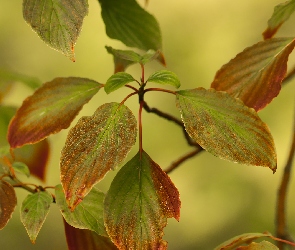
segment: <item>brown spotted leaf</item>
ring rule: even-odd
[[[24,100],[23,104],[18,110],[15,116],[11,121],[8,132],[8,140],[12,148],[20,147],[26,144],[32,144],[42,140],[51,134],[59,132],[60,130],[68,128],[70,124],[82,108],[98,91],[102,86],[101,84],[89,79],[73,77],[67,78],[57,78],[50,82],[48,82],[35,91],[33,95]]]
[[[138,154],[126,164],[122,168],[115,177],[107,194],[105,200],[104,215],[104,219],[108,234],[111,239],[120,250],[139,249],[167,249],[167,242],[162,239],[163,235],[163,230],[167,223],[167,218],[174,218],[179,221],[180,213],[180,205],[179,192],[165,172],[144,152]]]
[[[216,74],[215,78],[211,85],[212,88],[221,91],[225,91],[235,97],[240,99],[249,107],[251,107],[258,111],[262,109],[268,104],[278,95],[281,89],[281,84],[286,74],[288,57],[294,48],[295,44],[294,38],[273,38],[256,44],[251,47],[247,48],[228,63],[223,66]]]
[[[81,229],[75,228],[70,225],[65,221],[64,220],[64,224],[66,237],[68,248],[70,250],[117,250],[117,248],[111,241],[108,237],[106,237],[99,235],[92,231],[85,229]]]
[[[114,169],[122,162],[133,145],[135,144],[137,132],[137,123],[133,114],[126,106],[115,103],[108,103],[99,107],[93,115],[89,117],[82,117],[74,127],[70,130],[64,147],[62,153],[60,165],[61,171],[61,180],[69,207],[73,210],[77,205],[86,195],[91,189],[93,185],[103,178],[110,169]]]
[[[79,35],[82,27],[84,17],[88,14],[88,0],[23,0],[23,16],[26,21],[44,42],[54,49],[59,51],[72,60],[75,61],[74,52],[74,46]]]
[[[266,124],[261,121],[255,110],[246,106],[238,99],[231,96],[225,92],[216,91],[215,89],[206,90],[202,88],[196,88],[198,89],[186,90],[176,92],[177,102],[177,106],[181,113],[186,130],[191,137],[203,148],[214,155],[218,157],[243,164],[268,167],[275,172],[277,164],[276,152],[273,139]]]
[[[0,229],[3,229],[6,225],[11,217],[13,213],[17,203],[17,200],[14,188],[8,183],[6,181],[0,180]]]
[[[268,25],[267,29],[263,32],[263,35],[264,39],[268,39],[274,36],[275,34],[284,22],[288,20],[291,15],[295,10],[295,2],[294,0],[290,0],[275,6],[274,11],[272,16],[268,21]]]

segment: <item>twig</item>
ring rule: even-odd
[[[286,214],[286,208],[287,192],[291,175],[292,165],[295,153],[295,113],[294,111],[294,116],[293,137],[291,147],[289,155],[284,171],[280,187],[278,191],[277,203],[276,220],[276,234],[278,238],[281,238],[290,241],[294,242],[294,241],[287,231]],[[284,243],[280,242],[278,242],[277,246],[278,244],[279,249],[283,249]]]
[[[175,169],[181,164],[185,161],[191,158],[199,153],[203,151],[203,147],[202,149],[200,146],[198,147],[191,152],[178,159],[178,160],[172,163],[165,171],[168,175],[170,173]]]
[[[283,84],[285,84],[295,77],[295,66],[286,76],[283,80],[282,83]]]
[[[146,104],[148,103],[144,102],[143,107],[148,113],[153,113],[169,121],[171,121],[182,128],[183,133],[188,144],[189,145],[195,147],[195,149],[191,152],[187,154],[186,154],[170,165],[165,172],[169,173],[175,169],[181,164],[188,159],[189,159],[196,155],[200,152],[203,151],[203,148],[191,138],[188,134],[185,129],[185,127],[182,121],[171,115],[163,112],[155,108],[151,108]]]

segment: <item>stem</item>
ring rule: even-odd
[[[143,149],[142,142],[142,110],[144,105],[144,101],[142,101],[144,100],[140,101],[140,105],[138,118],[139,124],[139,146],[140,158],[142,158],[142,153]]]
[[[119,104],[121,105],[125,103],[127,99],[128,99],[132,96],[138,93],[137,89],[136,92],[131,93],[125,97],[121,103]]]
[[[132,89],[135,91],[138,91],[138,89],[128,84],[127,84],[124,86]]]
[[[141,80],[142,86],[144,83],[145,75],[144,64],[140,64],[142,71]]]
[[[183,156],[176,161],[171,164],[170,167],[169,167],[164,171],[168,174],[170,173],[175,169],[181,164],[185,161],[193,157],[198,154],[198,153],[203,151],[203,150],[200,146],[198,147],[191,152]]]
[[[278,192],[277,202],[276,221],[276,234],[278,238],[280,238],[294,242],[289,234],[287,230],[286,213],[286,206],[287,194],[291,173],[292,167],[292,163],[294,158],[295,152],[295,113],[294,111],[294,116],[293,137],[292,142],[287,162],[285,166],[283,175],[280,186]],[[282,242],[278,242],[277,244],[280,249],[283,249],[284,245]]]

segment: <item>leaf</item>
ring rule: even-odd
[[[246,49],[225,65],[217,72],[211,87],[217,90],[227,92],[233,96],[239,98],[249,107],[251,107],[258,111],[262,109],[273,100],[272,99],[278,95],[281,89],[281,84],[286,74],[288,57],[295,45],[295,41],[294,38],[275,38],[260,42]]]
[[[137,129],[136,119],[132,113],[126,106],[115,103],[108,103],[99,107],[93,115],[89,117],[82,117],[74,127],[70,130],[64,147],[62,151],[60,164],[61,174],[61,180],[69,207],[73,210],[78,205],[91,189],[94,184],[101,180],[110,169],[115,169],[124,159],[136,141]]]
[[[275,172],[277,164],[274,142],[267,125],[263,123],[257,114],[253,109],[247,107],[238,99],[234,98],[225,92],[218,92],[213,89],[207,90],[200,88],[190,90],[185,90],[176,92],[177,102],[177,106],[181,113],[184,124],[187,132],[198,144],[209,152],[218,157],[243,164],[268,167]]]
[[[7,83],[7,85],[11,85],[14,82],[20,82],[24,84],[30,88],[34,90],[41,86],[42,83],[41,82],[38,78],[29,76],[15,72],[11,70],[0,68],[0,85],[4,83]]]
[[[161,32],[158,24],[156,20],[152,15],[147,12],[134,0],[99,0],[102,10],[101,14],[105,24],[106,28],[106,32],[109,37],[113,39],[118,39],[126,45],[130,47],[135,47],[143,50],[147,50],[151,49],[156,50],[160,49],[162,47],[162,43]]]
[[[214,250],[234,250],[239,246],[245,243],[249,243],[249,242],[253,241],[262,237],[269,237],[272,235],[268,233],[245,233],[247,234],[243,234],[230,239],[216,247]]]
[[[81,30],[84,17],[88,14],[88,0],[25,0],[23,2],[23,16],[26,21],[44,42],[54,49],[62,53],[73,61],[75,61],[74,51],[74,47]]]
[[[156,51],[152,50],[148,50],[141,58],[140,62],[143,66],[144,65],[149,62],[153,60],[158,58],[161,54],[162,53],[158,50]]]
[[[181,87],[180,86],[180,82],[179,79],[175,73],[167,70],[161,70],[154,73],[148,78],[147,82],[154,82],[160,84],[168,84],[173,86],[177,88]]]
[[[104,216],[105,224],[110,238],[119,249],[167,249],[167,242],[162,240],[163,230],[167,223],[167,218],[173,217],[178,221],[180,216],[180,205],[179,192],[165,172],[144,152],[139,153],[124,166],[123,166],[114,179],[108,192],[105,199]]]
[[[98,91],[102,86],[102,85],[92,80],[74,77],[67,78],[57,78],[50,82],[45,83],[43,86],[36,90],[34,94],[26,99],[18,110],[9,127],[8,136],[8,140],[12,148],[20,147],[26,144],[32,144],[42,140],[51,134],[55,134],[61,130],[68,128],[72,121],[82,108]]]
[[[63,190],[61,185],[57,185],[55,191],[56,189],[56,201],[59,208],[63,216],[67,223],[76,228],[83,229],[88,229],[94,231],[100,235],[107,236],[103,220],[103,203],[105,194],[100,191],[94,187],[92,189],[82,202],[78,205],[73,212],[68,208]]]
[[[106,93],[108,94],[122,87],[131,82],[136,81],[130,74],[123,72],[118,72],[110,77],[107,81],[104,87]]]
[[[268,25],[267,29],[263,32],[263,35],[264,39],[268,39],[273,37],[277,31],[285,21],[287,21],[291,15],[295,10],[295,1],[293,0],[292,0],[280,4],[276,6],[275,5],[274,11],[272,16],[268,21]]]
[[[14,188],[8,183],[6,181],[0,180],[0,229],[3,229],[6,225],[11,217],[13,213],[17,203],[17,200]]]
[[[13,162],[12,166],[15,171],[23,174],[27,176],[28,178],[30,175],[30,171],[28,167],[25,163],[21,162],[16,162],[18,161],[14,162]]]
[[[28,195],[23,202],[21,208],[21,216],[20,218],[22,222],[26,229],[32,243],[35,243],[35,241],[40,230],[46,218],[50,208],[50,206],[53,201],[51,194],[46,191],[42,191],[32,194]]]
[[[46,181],[46,168],[48,164],[49,155],[50,151],[49,143],[47,139],[46,139],[34,144],[30,145],[26,145],[20,148],[15,149],[14,151],[15,161],[17,161],[25,163],[29,168],[31,174],[39,179],[44,182]]]
[[[108,53],[113,55],[114,64],[115,66],[114,73],[123,72],[125,71],[127,67],[131,65],[140,61],[141,56],[138,54],[130,50],[116,50],[109,46],[105,46],[105,49],[106,47]]]
[[[78,229],[71,226],[66,222],[64,220],[65,231],[68,248],[70,250],[82,250],[80,249],[87,250],[117,250],[117,249],[114,244],[113,244],[109,238],[102,236],[99,235],[92,231],[85,229]]]
[[[278,250],[280,249],[271,243],[267,241],[263,241],[259,243],[253,242],[249,245],[247,246],[242,246],[236,249],[239,250]]]

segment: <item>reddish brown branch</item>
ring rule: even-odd
[[[183,156],[176,161],[171,164],[165,171],[168,175],[170,173],[175,169],[181,164],[187,160],[193,157],[199,153],[203,151],[203,147],[202,149],[200,146],[198,147],[191,152]]]
[[[291,173],[293,160],[294,160],[295,150],[295,115],[294,113],[294,118],[293,135],[292,142],[289,155],[284,171],[280,186],[278,192],[277,202],[276,221],[276,236],[279,238],[290,241],[295,242],[289,234],[287,229],[286,214],[286,209],[287,193],[290,180]],[[280,242],[278,242],[277,246],[278,244],[279,249],[283,249],[284,245],[284,243]]]

